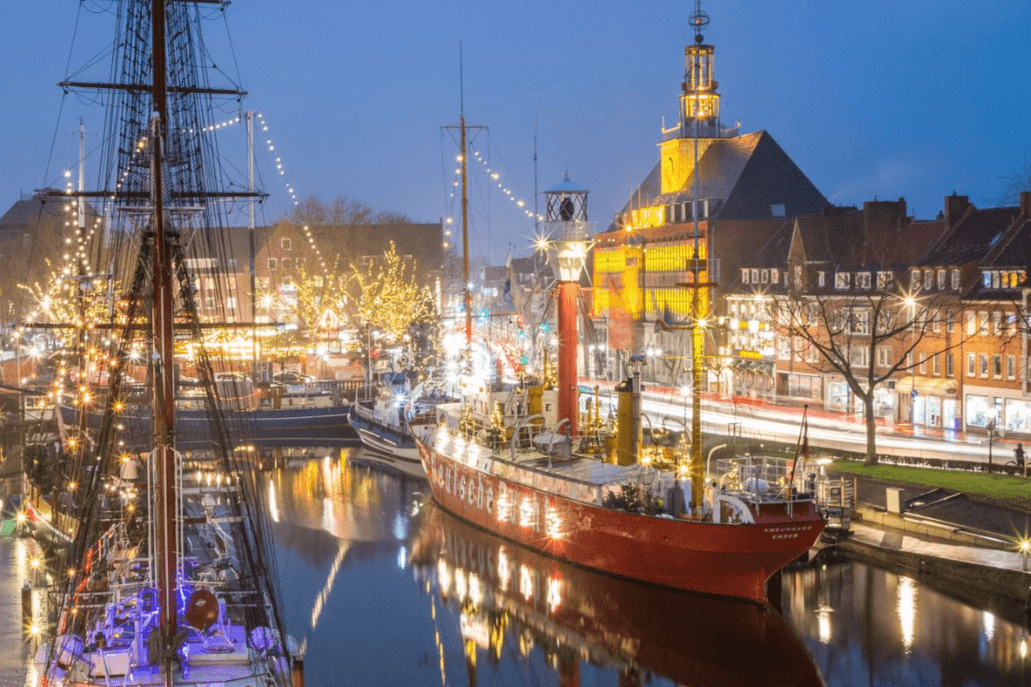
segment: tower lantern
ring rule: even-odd
[[[547,237],[548,261],[557,277],[556,293],[558,306],[558,411],[560,420],[568,420],[569,436],[576,436],[578,421],[577,373],[577,309],[579,282],[585,264],[591,231],[587,216],[587,201],[588,191],[571,181],[567,172],[559,183],[546,190],[546,218],[543,229]]]

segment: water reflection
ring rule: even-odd
[[[618,673],[620,684],[765,685],[821,685],[821,680],[803,644],[778,615],[751,604],[720,600],[651,587],[601,575],[548,558],[472,527],[430,504],[424,509],[420,530],[413,545],[412,560],[416,574],[427,582],[435,601],[458,617],[471,682],[484,661],[493,669],[514,649],[521,654],[537,650],[562,684],[578,684],[584,664]]]
[[[890,573],[856,561],[796,569],[784,577],[786,619],[798,629],[828,685],[961,685],[968,687],[1026,686],[1031,675],[1027,663],[1027,629],[1020,619],[1023,609],[1008,609],[1009,620],[989,611],[977,610],[934,590],[911,577]]]
[[[308,648],[306,671],[309,684],[362,684],[739,685],[961,685],[965,687],[1027,685],[1027,634],[1018,617],[996,608],[994,614],[959,603],[912,578],[895,575],[855,562],[808,566],[786,572],[783,582],[783,617],[751,605],[707,599],[616,580],[559,563],[468,526],[429,505],[421,507],[428,489],[424,480],[371,468],[352,450],[318,449],[269,474],[269,502],[279,509],[274,531],[288,624]]]

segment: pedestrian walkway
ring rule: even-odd
[[[855,543],[877,548],[887,551],[903,551],[912,555],[964,563],[998,569],[1025,572],[1025,556],[1017,551],[1009,551],[935,541],[903,532],[899,530],[878,528],[858,522],[852,522],[850,539]]]
[[[22,589],[29,573],[28,561],[41,554],[40,549],[34,540],[5,536],[0,538],[0,687],[21,687],[25,684],[26,670],[34,650],[23,631],[22,608]],[[42,593],[42,589],[33,589],[34,606],[38,608]]]

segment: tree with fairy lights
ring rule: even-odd
[[[368,356],[372,346],[372,332],[378,332],[382,342],[387,345],[403,344],[407,336],[410,344],[412,328],[432,319],[434,313],[433,300],[429,290],[418,286],[414,260],[409,263],[398,254],[392,241],[389,250],[380,258],[350,265],[352,275],[347,286],[348,306],[342,313],[359,333],[357,340],[359,346]]]

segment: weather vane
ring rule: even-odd
[[[701,8],[701,0],[697,0],[696,6],[696,10],[690,15],[689,20],[690,24],[694,27],[695,33],[695,43],[700,44],[705,40],[701,32],[709,23],[710,18]]]

